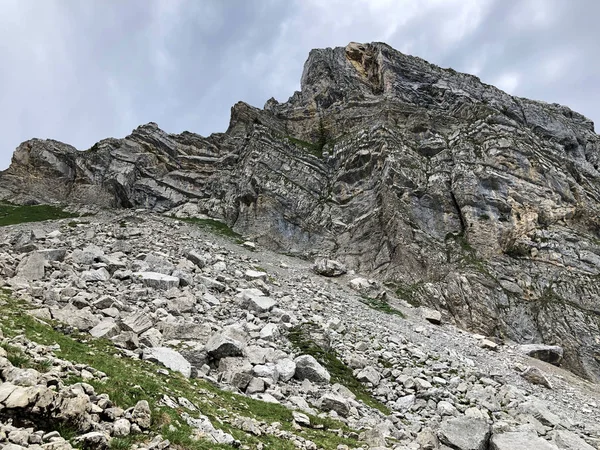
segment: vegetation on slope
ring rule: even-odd
[[[293,328],[289,331],[288,338],[293,346],[297,348],[302,354],[307,354],[312,356],[329,371],[332,383],[340,383],[349,389],[356,395],[356,399],[371,407],[375,408],[387,415],[391,413],[388,407],[373,397],[371,395],[364,385],[359,382],[354,376],[352,370],[339,359],[333,350],[329,349],[324,345],[315,341],[311,336],[311,330],[312,324],[304,323]]]
[[[310,416],[312,427],[299,430],[293,428],[291,411],[281,405],[264,402],[223,390],[203,380],[197,379],[187,379],[178,373],[168,371],[168,375],[157,372],[158,366],[150,362],[122,357],[110,341],[93,339],[88,335],[73,333],[67,335],[62,332],[60,324],[35,318],[23,312],[29,308],[26,303],[12,299],[7,291],[0,292],[0,327],[7,338],[23,335],[32,341],[45,345],[59,344],[60,349],[55,352],[57,357],[76,363],[83,363],[107,374],[109,381],[87,380],[99,393],[106,393],[116,405],[125,409],[133,406],[140,400],[147,400],[151,406],[153,419],[151,431],[170,440],[174,448],[190,450],[207,450],[231,447],[191,438],[194,430],[181,419],[180,414],[185,411],[193,417],[198,413],[181,408],[177,410],[161,405],[160,400],[164,394],[174,398],[185,397],[199,408],[200,413],[208,417],[215,427],[229,433],[243,444],[253,448],[291,450],[296,448],[289,439],[265,434],[257,436],[242,430],[234,422],[234,417],[252,418],[266,424],[280,423],[279,428],[314,442],[322,449],[335,449],[342,443],[356,448],[358,441],[352,438],[350,430],[341,423],[330,419]],[[16,348],[6,345],[11,361],[21,367],[32,367],[44,371],[44,364],[34,363]],[[128,449],[137,439],[148,439],[145,435],[113,439],[111,445],[113,449]],[[84,381],[73,376],[67,381],[74,383]]]
[[[78,217],[81,215],[68,212],[58,206],[52,205],[16,205],[4,202],[0,202],[0,226],[5,226],[28,222],[36,222],[48,220],[53,220],[67,218]]]

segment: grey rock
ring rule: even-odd
[[[81,279],[86,282],[99,282],[108,281],[110,278],[110,273],[104,268],[97,269],[85,271],[81,273]]]
[[[140,400],[135,406],[132,412],[131,418],[131,422],[138,425],[141,429],[150,429],[152,420],[151,415],[151,411],[148,402],[145,400]]]
[[[52,318],[55,320],[74,327],[82,331],[88,331],[95,327],[100,321],[88,308],[78,309],[71,306],[66,307],[56,308],[51,309]]]
[[[277,361],[276,364],[276,368],[279,375],[279,379],[284,382],[286,382],[290,380],[294,377],[296,369],[296,363],[292,359],[288,358],[284,358]]]
[[[381,378],[381,376],[378,371],[371,366],[369,366],[360,371],[356,376],[357,379],[362,382],[366,382],[371,383],[375,387],[378,385]]]
[[[240,293],[242,302],[242,306],[247,309],[259,313],[264,313],[268,312],[274,308],[278,304],[275,300],[269,297],[266,297],[262,295],[258,295],[252,290],[245,290]]]
[[[202,268],[206,266],[206,261],[203,255],[198,252],[199,251],[194,250],[190,250],[185,253],[185,257],[198,267]]]
[[[460,450],[486,450],[491,432],[491,428],[487,421],[468,417],[457,417],[444,420],[440,425],[439,433],[441,442],[453,448]]]
[[[130,433],[131,428],[131,424],[128,419],[122,418],[121,419],[117,419],[114,423],[113,428],[113,436],[121,437],[128,436]]]
[[[308,380],[317,383],[329,383],[331,377],[328,371],[311,355],[301,355],[294,360],[296,367],[294,378],[301,380]]]
[[[119,326],[116,321],[112,318],[106,318],[99,322],[96,326],[89,330],[90,335],[96,338],[104,338],[109,339],[119,334],[121,330]]]
[[[346,266],[341,263],[337,261],[324,258],[318,258],[313,265],[313,269],[317,274],[329,277],[337,277],[342,275],[347,272]]]
[[[157,289],[164,290],[168,290],[175,287],[178,287],[180,283],[178,278],[168,275],[156,272],[136,272],[132,274],[134,278],[140,280],[145,286]]]
[[[509,432],[493,435],[490,441],[490,450],[557,450],[557,447],[542,438],[538,437],[534,431],[518,431],[514,432]]]
[[[138,335],[143,333],[153,327],[153,322],[146,314],[142,312],[138,312],[127,316],[122,320],[120,324],[122,329],[126,331],[130,331]]]
[[[21,261],[17,268],[17,276],[26,280],[31,281],[40,280],[44,277],[45,273],[45,259],[43,255],[37,252],[31,254]]]
[[[430,309],[432,308],[421,308],[421,313],[424,319],[433,324],[437,325],[441,324],[442,320],[442,316],[440,312],[436,310]]]
[[[218,360],[222,358],[234,356],[241,356],[244,352],[245,344],[241,341],[224,333],[217,333],[210,338],[205,347],[207,354],[212,358]]]
[[[568,430],[562,430],[554,430],[549,433],[553,443],[561,450],[597,450],[583,440],[583,439],[573,432]]]
[[[527,367],[521,374],[521,376],[530,382],[534,384],[542,385],[549,389],[552,389],[552,385],[548,379],[540,369],[536,367]]]
[[[191,364],[178,352],[172,349],[165,347],[154,347],[150,348],[144,349],[142,356],[143,359],[161,363],[166,367],[174,371],[180,372],[183,375],[188,378],[191,376]]]
[[[350,408],[347,400],[343,397],[327,393],[319,399],[319,407],[324,411],[335,411],[339,415],[343,417],[347,417],[350,412]]]
[[[564,351],[562,347],[558,346],[552,346],[540,344],[528,344],[519,346],[519,350],[525,354],[534,358],[556,365],[560,365],[563,358]]]

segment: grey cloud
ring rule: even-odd
[[[393,1],[383,0],[298,0],[210,1],[178,0],[92,0],[84,2],[77,0],[3,0],[3,13],[0,17],[0,59],[5,69],[0,72],[0,116],[3,132],[0,136],[0,168],[7,167],[14,148],[22,141],[34,137],[58,139],[84,149],[105,136],[123,137],[139,124],[154,121],[169,132],[193,131],[204,135],[226,129],[232,104],[241,100],[260,107],[271,95],[283,102],[298,88],[302,67],[310,48],[344,45],[351,41],[384,40],[394,47],[441,65],[465,72],[476,69],[483,82],[494,83],[511,73],[519,77],[512,94],[565,104],[593,119],[600,120],[599,89],[600,61],[597,48],[600,33],[594,19],[600,14],[600,4],[594,0],[452,0]]]

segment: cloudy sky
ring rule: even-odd
[[[169,132],[193,131],[205,135],[226,130],[231,106],[240,99],[260,108],[269,97],[284,101],[298,89],[303,64],[311,48],[344,46],[351,41],[363,42],[382,41],[406,53],[416,55],[441,66],[475,74],[485,81],[516,95],[565,104],[600,123],[600,0],[116,0],[0,0],[0,170],[8,167],[15,146],[32,137],[59,139],[85,150],[104,137],[123,137],[140,124],[153,121]]]

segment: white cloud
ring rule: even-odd
[[[493,84],[499,88],[510,94],[515,94],[516,90],[519,86],[521,78],[521,74],[514,72],[508,72],[501,75],[495,80]]]

